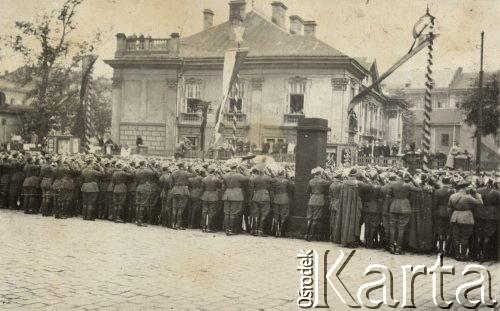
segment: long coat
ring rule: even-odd
[[[332,237],[333,242],[342,244],[343,246],[353,242],[356,242],[360,235],[360,222],[363,205],[359,193],[367,189],[368,185],[357,180],[351,179],[344,182],[340,190],[340,194],[338,204],[339,208],[335,220],[335,224],[333,228]]]

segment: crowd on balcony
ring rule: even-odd
[[[367,142],[363,142],[359,145],[358,150],[358,156],[369,157],[369,156],[380,157],[386,157],[397,156],[399,152],[399,144],[397,143],[390,145],[385,141],[380,145],[379,142],[375,142],[373,146]]]

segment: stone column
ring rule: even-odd
[[[297,132],[296,158],[295,179],[295,188],[293,202],[290,213],[290,220],[287,228],[287,232],[290,236],[297,237],[302,237],[305,232],[305,228],[307,221],[306,217],[308,197],[306,193],[308,183],[311,176],[311,170],[315,167],[319,166],[324,167],[326,163],[327,132],[329,131],[327,120],[318,118],[301,118],[298,123]]]
[[[331,78],[332,90],[332,106],[338,107],[336,113],[340,114],[340,118],[335,118],[332,120],[337,120],[340,122],[337,124],[331,124],[330,127],[334,126],[340,130],[338,130],[339,136],[339,142],[344,143],[348,140],[348,134],[347,134],[349,123],[347,117],[347,107],[350,101],[350,98],[346,98],[346,96],[349,96],[347,91],[347,86],[350,80],[344,77],[337,78]]]
[[[121,117],[122,95],[122,84],[121,69],[115,69],[114,74],[112,80],[112,109],[111,132],[111,137],[114,142],[120,142],[120,125]]]
[[[249,107],[245,107],[247,115],[249,127],[249,138],[250,144],[255,144],[259,149],[262,143],[261,138],[262,126],[261,117],[263,117],[262,110],[262,91],[264,82],[264,78],[260,77],[250,79],[251,89],[251,102]]]
[[[178,93],[178,81],[176,77],[172,77],[167,79],[167,84],[166,99],[167,97],[166,105],[164,110],[165,114],[165,129],[166,133],[165,150],[168,156],[169,155],[173,154],[175,149],[177,133],[177,121],[176,123],[177,112],[178,96],[180,96]]]

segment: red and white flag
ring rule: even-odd
[[[249,51],[247,48],[239,48],[235,49],[231,49],[226,52],[224,60],[223,74],[222,89],[222,99],[216,111],[215,128],[215,146],[219,146],[222,145],[222,138],[224,106],[226,105],[229,95],[235,81],[240,68]]]

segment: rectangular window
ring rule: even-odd
[[[245,91],[244,88],[244,82],[240,81],[234,84],[230,92],[229,97],[229,112],[231,113],[235,111],[235,109],[237,113],[242,113],[243,111],[243,100]]]
[[[200,111],[199,106],[199,102],[201,98],[200,89],[200,84],[198,83],[187,83],[185,86],[185,92],[186,104],[185,111],[188,113],[195,113]]]
[[[449,146],[449,134],[441,134],[441,145],[444,146]]]
[[[306,79],[294,78],[289,81],[289,105],[288,110],[290,114],[304,114],[304,104],[306,85]]]
[[[291,94],[290,97],[290,113],[293,114],[303,114],[304,108],[304,94]]]

